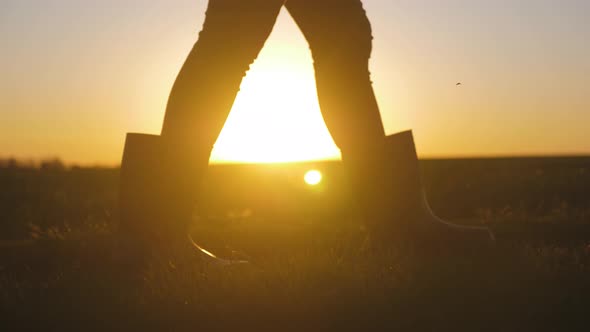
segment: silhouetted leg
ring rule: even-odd
[[[242,79],[262,48],[273,27],[284,0],[210,0],[203,28],[195,45],[180,72],[172,89],[168,103],[162,131],[163,138],[171,144],[195,146],[199,149],[211,149],[223,127],[238,92]]]
[[[286,5],[306,37],[312,50],[320,105],[325,122],[342,154],[342,159],[355,193],[373,234],[385,241],[376,241],[386,243],[393,239],[399,240],[406,239],[435,250],[451,245],[464,249],[468,246],[487,244],[495,238],[487,227],[471,227],[455,225],[438,218],[430,208],[423,190],[412,133],[406,132],[385,137],[380,114],[370,79],[369,62],[372,46],[371,27],[360,0],[289,0]]]
[[[385,135],[379,110],[370,79],[369,60],[372,48],[372,34],[370,24],[360,0],[289,0],[285,5],[297,23],[309,43],[313,56],[319,102],[324,120],[337,146],[342,150],[361,149],[383,139]]]
[[[272,29],[283,0],[210,0],[207,15],[200,37],[179,74],[171,93],[161,136],[128,134],[122,165],[119,201],[121,242],[132,252],[132,260],[143,261],[152,252],[161,252],[176,245],[185,243],[187,229],[190,224],[198,186],[208,163],[210,151],[228,115],[242,79],[249,66],[255,59]]]

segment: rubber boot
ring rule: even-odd
[[[442,220],[434,214],[429,205],[423,187],[412,132],[407,131],[385,137],[380,143],[360,151],[342,151],[342,160],[364,216],[372,239],[382,244],[393,241],[409,241],[421,248],[430,247],[436,250],[442,248],[452,246],[465,248],[479,245],[488,246],[495,241],[494,235],[488,227],[458,225]]]
[[[187,241],[188,228],[191,222],[195,200],[201,180],[207,168],[210,152],[189,151],[187,147],[177,147],[167,143],[160,136],[131,133],[127,135],[121,168],[119,200],[119,226],[120,250],[126,251],[121,255],[137,260],[140,265],[143,260],[152,255],[164,252]]]

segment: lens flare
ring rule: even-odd
[[[304,179],[307,184],[313,186],[318,185],[322,180],[322,174],[320,171],[316,170],[310,170],[305,174]]]

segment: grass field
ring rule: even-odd
[[[325,163],[267,166],[213,166],[199,202],[200,215],[195,221],[194,238],[221,249],[229,246],[255,257],[252,264],[222,266],[193,251],[183,250],[153,258],[142,273],[132,274],[118,258],[115,237],[118,169],[65,169],[49,164],[42,168],[0,167],[0,330],[195,331],[226,330],[321,331],[331,330],[470,331],[588,331],[590,322],[590,158],[541,158],[422,160],[424,183],[434,210],[441,216],[460,223],[490,225],[498,235],[497,247],[460,252],[443,249],[426,253],[422,244],[397,243],[376,247],[368,242],[337,163]],[[302,171],[313,168],[323,170],[325,177],[324,185],[311,188],[301,182]]]

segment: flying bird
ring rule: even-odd
[[[460,82],[456,83],[456,86],[461,86],[462,84],[463,83]]]

